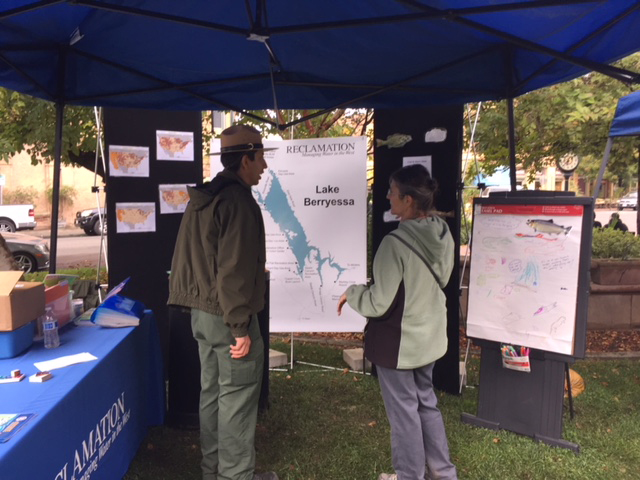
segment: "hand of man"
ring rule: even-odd
[[[347,300],[346,294],[343,293],[339,299],[337,311],[339,316],[341,315],[342,309]]]
[[[231,358],[238,359],[243,357],[247,355],[250,351],[251,345],[251,338],[247,335],[243,337],[235,337],[236,343],[230,346]]]

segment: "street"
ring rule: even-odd
[[[56,269],[62,269],[80,267],[97,267],[100,250],[100,236],[93,236],[82,235],[80,236],[58,236],[57,259]],[[104,256],[101,264],[104,266]],[[106,252],[106,242],[104,246]]]

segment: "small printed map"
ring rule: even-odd
[[[149,177],[149,147],[109,145],[109,172],[110,176]]]
[[[182,213],[184,212],[189,201],[189,195],[187,189],[187,184],[174,184],[159,185],[160,214],[178,213]],[[194,184],[190,184],[192,187]]]
[[[154,203],[116,203],[116,233],[156,232],[156,227],[155,215],[156,207]]]
[[[193,132],[183,132],[165,131],[157,130],[156,135],[157,160],[189,161],[194,161],[194,136]]]

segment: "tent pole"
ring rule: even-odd
[[[516,191],[516,156],[515,133],[514,100],[512,96],[507,99],[508,117],[508,129],[509,151],[510,182],[512,192]]]
[[[640,188],[640,145],[638,145],[638,161],[637,178],[636,193]],[[640,208],[639,210],[636,205],[636,207],[636,234],[640,236]]]
[[[598,198],[602,183],[605,170],[609,160],[612,147],[612,143],[613,141],[612,137],[608,137],[607,143],[605,149],[603,160],[601,164],[593,195],[594,205],[597,198]]]
[[[54,153],[54,170],[52,190],[52,212],[51,219],[50,250],[50,260],[49,273],[56,273],[57,245],[60,190],[61,158],[62,144],[62,134],[64,111],[64,102],[58,101],[55,106],[56,110],[55,144]]]

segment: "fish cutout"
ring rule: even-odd
[[[539,232],[558,235],[562,234],[567,235],[572,228],[571,226],[567,227],[561,225],[555,224],[552,219],[546,220],[533,220],[529,219],[526,223],[537,232]]]
[[[411,135],[397,133],[390,135],[385,139],[387,140],[376,139],[376,146],[379,147],[386,146],[389,148],[400,148],[402,147],[412,140]]]

